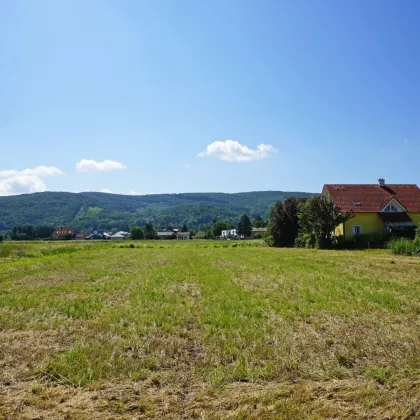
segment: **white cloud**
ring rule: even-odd
[[[197,157],[213,157],[223,161],[240,162],[245,162],[264,159],[269,157],[278,151],[272,145],[264,144],[259,144],[255,150],[251,149],[247,146],[233,140],[226,140],[224,141],[216,141],[208,145],[205,151],[198,154]]]
[[[186,169],[190,169],[191,168],[191,164],[184,164],[184,168]]]
[[[100,192],[105,193],[113,194],[111,193],[113,193],[112,190],[106,189],[104,188],[103,190],[102,188]]]
[[[21,171],[15,169],[11,170],[4,170],[0,171],[0,196],[22,194],[27,193],[44,192],[47,188],[42,178],[50,176],[61,175],[64,173],[60,169],[53,167],[40,166],[33,168],[28,168]]]
[[[121,169],[125,169],[126,167],[125,165],[117,161],[105,160],[101,162],[98,162],[94,160],[85,159],[81,159],[80,162],[76,162],[76,170],[79,172],[92,172],[103,171],[108,172]]]
[[[46,190],[46,185],[41,178],[34,176],[30,176],[18,175],[11,177],[7,178],[0,181],[0,196],[5,196],[12,195],[29,193],[42,192]]]
[[[41,178],[44,177],[49,176],[62,175],[63,173],[61,170],[55,167],[37,166],[39,167],[25,169],[21,171],[13,169],[14,170],[6,170],[0,171],[0,178],[6,178],[18,175],[23,176],[36,176]]]

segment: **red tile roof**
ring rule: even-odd
[[[329,195],[330,197],[341,210],[351,210],[356,213],[361,212],[380,212],[382,208],[394,198],[410,212],[420,212],[420,188],[414,184],[385,184],[384,188],[376,184],[326,184],[323,189],[323,193]],[[354,205],[358,201],[361,205]]]
[[[52,236],[55,237],[63,237],[68,234],[70,234],[74,235],[76,232],[74,228],[58,228],[53,232]]]

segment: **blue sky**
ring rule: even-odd
[[[0,195],[47,190],[60,191],[108,190],[117,193],[150,193],[210,191],[234,192],[255,190],[320,191],[324,183],[374,183],[381,175],[390,183],[420,183],[420,2],[379,0],[343,2],[331,1],[256,1],[238,0],[202,2],[192,1],[82,0],[0,0]]]

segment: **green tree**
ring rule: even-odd
[[[214,221],[212,225],[211,232],[211,236],[216,238],[220,236],[221,236],[222,229],[223,230],[231,229],[232,226],[230,222],[228,221]]]
[[[72,233],[69,232],[65,234],[64,237],[65,240],[71,240],[73,237]]]
[[[270,246],[282,247],[283,246],[291,246],[295,244],[296,237],[298,236],[298,221],[299,223],[298,215],[299,201],[295,198],[291,197],[283,202],[279,201],[271,208],[270,219],[267,232],[266,241]]]
[[[301,207],[298,215],[299,221],[299,232],[301,235],[305,235],[313,237],[316,247],[323,248],[331,248],[333,244],[333,233],[338,226],[353,217],[352,212],[347,211],[341,212],[338,206],[335,205],[329,198],[322,195],[317,195],[307,200]]]
[[[131,230],[131,239],[136,240],[140,240],[144,239],[144,234],[143,230],[139,227],[138,226],[134,226]]]
[[[246,238],[250,237],[252,230],[252,225],[248,215],[245,214],[241,216],[238,226],[237,231],[237,233],[245,238]]]
[[[148,240],[155,239],[156,239],[156,233],[151,223],[146,223],[144,229],[144,235],[145,239],[150,239]]]
[[[181,230],[181,232],[188,232],[189,230],[187,225],[185,224],[184,224]]]
[[[258,216],[254,219],[253,223],[253,227],[258,228],[262,228],[267,227],[267,221],[262,218],[260,217],[262,216]]]

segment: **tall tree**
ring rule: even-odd
[[[237,233],[245,238],[251,237],[250,236],[252,232],[252,225],[250,219],[247,214],[245,214],[241,216],[238,226],[237,231]]]
[[[183,232],[188,232],[189,230],[187,225],[185,224],[184,224],[181,230]]]
[[[146,223],[144,229],[144,235],[145,239],[156,239],[156,233],[154,229],[152,224],[150,223]]]
[[[228,221],[215,221],[212,226],[211,233],[212,237],[217,237],[221,236],[222,229],[223,230],[231,229],[232,224]]]
[[[136,240],[140,240],[144,239],[144,234],[143,230],[139,227],[138,226],[134,226],[131,230],[131,239]]]
[[[330,248],[333,244],[333,234],[335,230],[340,224],[344,223],[353,216],[352,212],[347,211],[341,212],[338,206],[336,206],[332,200],[322,195],[317,195],[307,200],[301,208],[298,216],[299,218],[299,226],[302,234],[313,235],[317,247],[322,248]]]
[[[269,245],[278,247],[294,245],[298,232],[298,214],[299,202],[296,198],[290,197],[283,202],[278,201],[271,209],[269,226],[268,227],[268,241]]]

